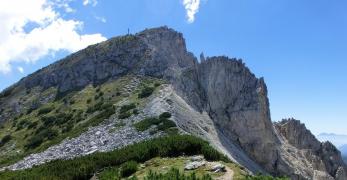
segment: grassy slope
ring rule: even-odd
[[[192,171],[184,171],[184,167],[186,163],[189,159],[189,157],[187,157],[181,156],[183,157],[169,158],[155,158],[148,161],[143,164],[144,168],[142,168],[134,174],[140,179],[141,179],[145,176],[151,171],[164,174],[172,168],[178,169],[180,172],[184,172],[186,176],[187,175],[194,173],[199,177],[203,177],[206,173],[207,174],[211,175],[211,177],[215,178],[219,177],[225,173],[215,173],[208,171],[208,167],[202,167]],[[221,163],[225,165],[231,169],[234,173],[234,179],[236,180],[240,179],[244,179],[246,174],[240,167],[233,163],[220,161],[219,163]]]
[[[0,130],[0,138],[10,134],[12,139],[0,148],[0,166],[8,165],[19,160],[28,154],[42,151],[55,144],[57,144],[68,137],[73,137],[77,136],[86,130],[88,127],[96,125],[103,121],[107,117],[103,116],[98,117],[98,114],[102,113],[103,109],[90,112],[88,112],[88,108],[92,108],[99,103],[107,105],[117,104],[119,102],[125,99],[130,102],[135,102],[139,106],[143,106],[145,99],[139,99],[138,96],[139,90],[145,86],[154,86],[154,84],[160,82],[160,80],[149,78],[144,78],[141,82],[139,89],[132,94],[128,95],[122,92],[123,87],[129,83],[133,77],[131,76],[126,76],[116,80],[107,82],[99,86],[94,87],[90,85],[79,91],[75,92],[71,92],[60,98],[55,100],[52,100],[36,109],[25,112],[20,116],[6,122]],[[32,90],[28,93],[22,93],[23,96],[18,98],[26,99],[27,102],[36,102],[41,97],[55,96],[57,92],[55,88],[50,88],[39,94],[37,89]],[[40,133],[43,129],[47,129],[56,133],[51,139],[44,138],[42,143],[36,147],[28,148],[26,146],[32,139]],[[48,125],[44,124],[42,118],[46,116],[53,117],[60,117],[62,113],[72,116],[67,118],[65,122],[58,124]],[[48,109],[52,109],[47,113],[39,113],[44,109]],[[30,124],[38,123],[35,127],[30,127]]]

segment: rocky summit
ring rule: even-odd
[[[94,153],[111,151],[141,141],[167,135],[173,132],[173,127],[165,129],[166,119],[153,117],[163,117],[163,113],[168,112],[175,127],[175,132],[181,134],[190,134],[204,139],[233,162],[243,167],[251,174],[261,173],[276,176],[287,176],[294,180],[309,179],[326,179],[347,180],[347,167],[342,160],[341,153],[329,142],[320,142],[296,119],[287,119],[272,124],[270,113],[267,88],[263,78],[257,78],[240,59],[229,58],[224,56],[208,57],[201,55],[199,60],[187,50],[183,35],[167,27],[160,27],[145,30],[136,34],[112,38],[104,42],[90,46],[36,72],[3,91],[0,96],[0,109],[1,137],[7,137],[1,141],[0,152],[0,162],[3,168],[12,170],[25,169],[57,159],[69,159]],[[149,122],[153,124],[146,127]]]

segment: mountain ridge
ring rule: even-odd
[[[257,78],[245,65],[241,60],[233,59],[223,56],[201,58],[201,62],[191,53],[186,49],[185,41],[182,34],[167,27],[161,27],[145,30],[137,34],[117,37],[95,45],[90,46],[30,75],[4,91],[0,99],[0,104],[8,109],[1,110],[0,123],[12,120],[11,116],[17,116],[26,111],[30,110],[32,101],[15,98],[21,94],[30,94],[36,88],[38,94],[54,87],[57,92],[39,102],[37,106],[41,106],[73,91],[79,92],[89,85],[98,86],[110,81],[119,79],[127,75],[163,79],[169,85],[160,87],[161,95],[150,100],[142,111],[151,112],[148,114],[156,114],[158,110],[172,112],[174,120],[180,129],[191,134],[202,137],[207,140],[230,157],[253,172],[267,172],[274,175],[287,175],[294,179],[320,179],[331,178],[342,180],[346,178],[346,167],[343,163],[335,147],[328,143],[320,144],[309,131],[296,120],[290,119],[273,125],[271,121],[267,88],[263,78]],[[301,153],[308,151],[314,154],[308,158],[303,155],[303,160],[294,159],[297,154],[287,153],[286,149]],[[309,168],[302,164],[309,162],[313,166]],[[333,157],[333,161],[328,158]]]

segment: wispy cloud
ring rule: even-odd
[[[16,62],[34,62],[45,56],[54,54],[54,52],[63,50],[73,52],[81,49],[91,44],[106,40],[107,39],[100,34],[81,34],[80,32],[83,27],[83,22],[78,20],[66,19],[60,15],[60,13],[55,10],[54,1],[52,0],[33,0],[29,1],[17,0],[13,0],[9,1],[0,1],[0,73],[7,73],[12,70],[11,63]],[[33,24],[35,25],[30,29],[26,28]]]
[[[18,68],[17,66],[17,69],[19,72],[23,74],[24,72],[24,68],[19,66]]]
[[[187,19],[188,23],[193,23],[195,19],[195,14],[199,11],[200,1],[201,0],[183,0],[183,4],[185,8],[186,12]]]
[[[83,5],[86,5],[84,6],[89,5],[96,6],[98,2],[97,0],[83,0]]]
[[[106,23],[107,21],[104,17],[96,16],[94,16],[96,20],[97,20],[103,23]]]

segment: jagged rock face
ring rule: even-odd
[[[300,149],[311,149],[315,151],[319,150],[321,145],[321,144],[309,130],[307,130],[304,124],[300,123],[300,121],[293,119],[287,119],[289,120],[284,120],[279,123],[275,124],[276,127],[281,134],[287,139],[290,144]]]
[[[201,88],[205,95],[205,106],[206,110],[217,125],[227,137],[237,143],[253,158],[267,170],[271,172],[277,157],[276,146],[278,142],[277,138],[274,132],[270,117],[269,105],[267,97],[267,89],[263,79],[257,79],[241,61],[231,60],[225,57],[214,57],[202,62],[199,66],[199,77]]]
[[[67,57],[63,60],[51,65],[24,79],[19,83],[24,83],[27,88],[31,88],[36,86],[40,86],[44,88],[48,88],[53,86],[58,87],[59,91],[63,92],[80,88],[92,83],[96,84],[101,83],[107,80],[117,78],[126,74],[135,74],[148,75],[158,77],[164,77],[171,79],[179,75],[181,69],[187,67],[192,67],[196,62],[195,58],[192,54],[187,52],[184,40],[182,34],[174,32],[173,30],[163,27],[144,31],[138,34],[114,38],[99,44],[91,46]]]
[[[302,154],[303,158],[298,162],[306,162],[304,167],[299,163],[295,164],[291,164],[288,159],[293,161],[294,157],[288,158],[287,156],[287,162],[283,163],[292,165],[285,167],[280,167],[279,171],[283,173],[288,172],[288,175],[291,175],[293,169],[301,169],[302,173],[306,175],[306,178],[321,179],[330,179],[343,180],[347,179],[346,172],[347,168],[342,159],[341,154],[334,145],[329,142],[320,143],[310,131],[306,129],[305,125],[294,119],[285,119],[280,122],[274,124],[275,127],[280,134],[285,140],[283,143],[284,147],[287,143],[296,148],[288,149],[291,151],[297,151],[296,154]],[[284,150],[282,151],[281,157],[283,161]],[[294,179],[301,179],[299,178],[295,178],[291,177]]]

